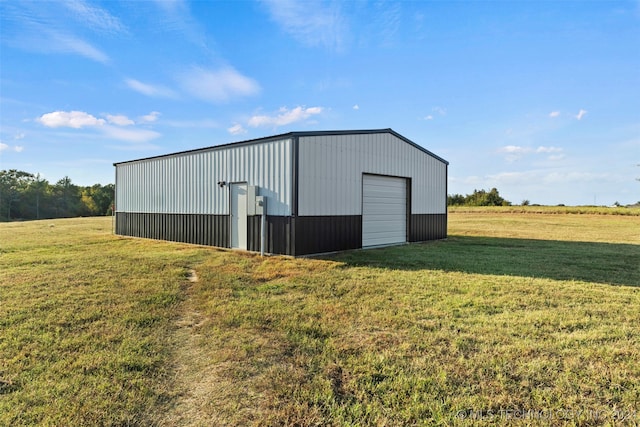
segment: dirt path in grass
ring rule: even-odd
[[[183,314],[176,322],[177,329],[174,336],[175,348],[175,354],[173,370],[174,377],[173,382],[176,388],[177,398],[170,410],[160,422],[161,426],[207,426],[225,424],[216,416],[215,405],[216,400],[223,396],[227,385],[219,371],[220,367],[212,366],[199,344],[204,338],[199,332],[206,320],[200,313],[192,308],[192,304],[188,298],[183,304]],[[190,287],[200,281],[195,270],[190,269],[188,278]]]
[[[175,387],[176,399],[159,423],[162,426],[217,426],[234,425],[238,415],[233,408],[229,408],[228,402],[241,401],[238,385],[233,382],[229,374],[230,366],[226,363],[218,363],[213,359],[207,337],[201,333],[209,320],[196,309],[192,298],[188,297],[182,304],[183,313],[176,322],[177,327],[173,339],[175,347],[172,370],[174,377],[172,381]],[[189,283],[186,292],[189,296],[191,287],[197,285],[199,279],[196,271],[192,269],[188,277]]]
[[[174,375],[173,382],[176,388],[177,398],[175,402],[160,424],[164,426],[200,426],[216,424],[216,420],[211,418],[211,411],[206,410],[210,400],[209,395],[218,388],[219,379],[215,372],[208,372],[205,368],[206,364],[202,352],[198,351],[197,341],[201,338],[194,329],[202,320],[197,312],[188,312],[177,321],[178,328],[175,334],[176,349],[173,370]]]

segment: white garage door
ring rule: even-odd
[[[406,209],[407,205],[406,184],[406,179],[364,174],[363,179],[363,217],[362,221],[363,247],[401,243],[406,242]]]

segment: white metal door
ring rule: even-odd
[[[230,188],[231,222],[231,248],[247,249],[247,183],[239,183],[237,184],[231,184]]]
[[[363,247],[401,243],[406,242],[407,195],[406,190],[406,179],[400,178],[364,174],[363,179],[362,223]]]

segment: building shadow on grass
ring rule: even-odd
[[[450,236],[447,240],[340,253],[322,258],[344,263],[349,266],[363,266],[399,270],[437,270],[478,274],[515,276],[561,280],[574,280],[615,285],[640,286],[640,245],[560,241],[464,236]]]

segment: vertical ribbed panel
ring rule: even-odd
[[[301,136],[299,148],[299,174],[298,215],[362,215],[362,174],[366,173],[411,178],[411,213],[418,214],[446,213],[446,196],[447,164],[411,145],[390,133],[377,133],[373,134],[358,134]]]
[[[268,210],[269,215],[290,216],[292,195],[291,188],[291,139],[265,142],[204,150],[118,164],[115,169],[118,186],[116,193],[116,212],[206,214],[227,215],[229,211],[229,200],[228,187],[221,188],[216,184],[220,181],[231,182],[246,182],[260,187],[260,195],[269,197]]]
[[[447,214],[415,214],[410,216],[410,226],[409,241],[414,242],[442,239],[447,237]]]
[[[291,217],[272,216],[268,216],[265,220],[266,224],[266,245],[265,250],[267,253],[276,254],[293,255],[291,245]],[[249,237],[248,246],[248,250],[259,252],[261,248],[261,216],[250,216],[248,219],[248,233]]]
[[[296,256],[339,251],[343,250],[356,249],[362,247],[362,217],[358,215],[352,216],[300,216],[294,219],[295,231],[295,254]]]
[[[117,212],[116,217],[116,234],[138,237],[224,247],[229,247],[229,217],[224,215],[178,214],[148,213],[131,213]]]
[[[362,218],[357,216],[313,217],[315,216],[295,217],[296,237],[295,253],[293,253],[291,231],[294,219],[287,217],[268,216],[266,220],[267,226],[267,252],[275,254],[302,255],[352,249],[361,247],[362,237]],[[229,217],[224,215],[160,214],[146,213],[116,213],[116,234],[139,237],[223,247],[229,247]],[[410,215],[410,241],[415,242],[447,238],[447,214]],[[260,251],[260,216],[252,216],[248,218],[248,250]]]

